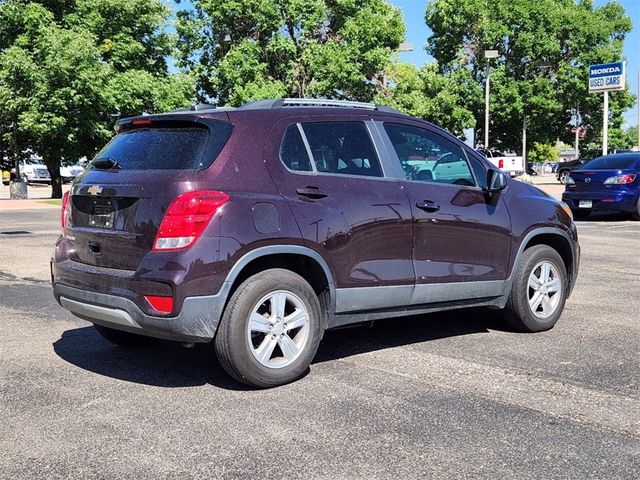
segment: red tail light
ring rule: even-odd
[[[131,122],[132,124],[137,126],[140,125],[149,125],[151,124],[151,120],[148,118],[139,118],[141,119],[136,119]]]
[[[63,238],[67,236],[67,231],[70,214],[70,192],[68,191],[64,193],[62,200],[61,213],[61,226]]]
[[[173,298],[165,296],[145,296],[145,298],[152,308],[157,311],[161,313],[167,314],[172,312],[173,308]]]
[[[614,184],[627,184],[632,183],[635,181],[636,175],[634,174],[622,174],[624,175],[620,175],[607,178],[604,183],[605,185]]]
[[[502,159],[498,160],[498,167],[499,169],[503,169],[504,167],[504,161],[505,160]]]
[[[199,237],[218,210],[229,200],[229,196],[223,192],[204,190],[184,193],[176,197],[168,208],[161,223],[154,242],[153,251],[181,250],[193,244]]]

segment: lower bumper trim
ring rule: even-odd
[[[84,303],[69,299],[60,295],[60,305],[81,318],[89,318],[111,324],[133,328],[143,329],[126,311],[122,310]]]
[[[170,340],[185,342],[210,342],[214,337],[224,304],[221,294],[207,296],[189,297],[184,300],[181,312],[175,317],[158,317],[147,315],[130,299],[123,297],[84,290],[57,283],[54,286],[54,296],[60,305],[78,317],[98,325],[148,336]]]

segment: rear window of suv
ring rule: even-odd
[[[224,122],[215,122],[215,127],[211,131],[205,127],[163,127],[143,128],[126,131],[118,134],[97,154],[94,160],[103,159],[110,159],[117,163],[120,170],[163,170],[167,169],[192,170],[206,168],[212,163],[228,139],[231,133],[232,126]]]
[[[594,159],[584,164],[579,170],[620,170],[637,168],[636,167],[638,163],[639,157],[635,155],[622,155],[618,156],[605,156]]]

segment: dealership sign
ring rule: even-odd
[[[617,62],[615,63],[597,65],[591,65],[589,68],[589,93],[608,91],[624,90],[625,86],[625,62]]]

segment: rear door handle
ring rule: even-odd
[[[304,188],[299,188],[295,191],[298,195],[312,199],[320,199],[328,196],[328,194],[321,190],[317,187],[312,186],[308,186]]]
[[[416,207],[426,211],[433,212],[437,211],[441,208],[440,207],[439,205],[432,201],[425,201],[421,202],[416,202]]]

